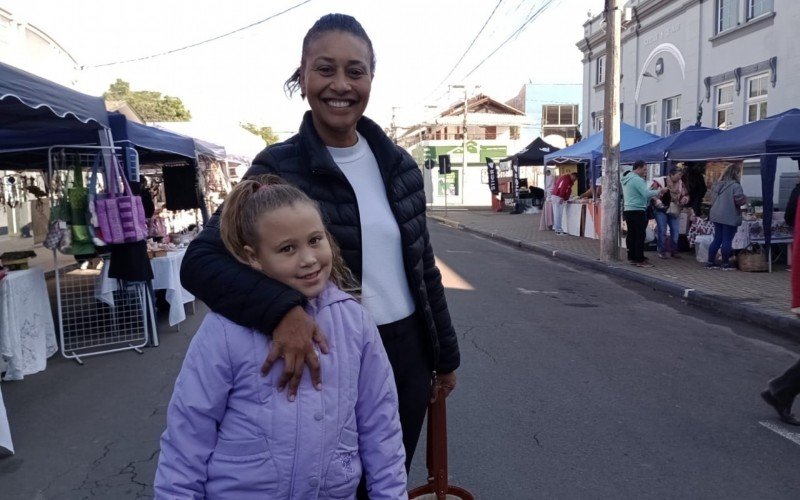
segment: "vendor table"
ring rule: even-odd
[[[14,453],[13,443],[12,443],[8,419],[2,396],[2,392],[0,389],[0,456],[6,455]]]
[[[165,297],[170,306],[169,317],[169,326],[175,326],[186,319],[184,304],[194,302],[194,296],[182,287],[180,279],[180,268],[186,249],[167,252],[166,256],[153,258],[150,261],[154,276],[152,286],[154,290],[166,290]],[[117,281],[108,277],[108,266],[104,266],[96,295],[97,299],[113,306],[113,293],[117,288]]]
[[[51,307],[43,270],[37,266],[30,269],[10,272],[0,283],[0,354],[8,366],[3,380],[19,380],[25,376],[44,370],[46,366],[46,360],[58,350]]]
[[[588,238],[599,239],[601,234],[602,216],[602,207],[600,201],[598,200],[595,202],[585,203],[585,212],[583,236]]]
[[[580,237],[582,234],[582,227],[584,208],[584,204],[577,202],[568,202],[564,204],[564,212],[562,222],[564,232],[571,235]]]

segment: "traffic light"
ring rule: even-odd
[[[451,171],[450,155],[439,155],[439,175],[445,174],[449,174]]]
[[[435,163],[436,162],[432,159],[426,159],[424,162],[424,168],[430,170],[434,167]]]

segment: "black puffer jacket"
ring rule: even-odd
[[[392,143],[379,126],[367,118],[361,118],[357,129],[367,140],[380,168],[390,206],[398,223],[403,246],[403,259],[411,293],[418,311],[423,313],[430,338],[435,370],[444,373],[453,372],[459,365],[460,359],[456,336],[448,310],[440,273],[435,264],[426,223],[426,206],[422,176],[416,163],[409,155]],[[305,301],[300,293],[236,261],[225,249],[219,236],[219,210],[189,247],[184,258],[181,273],[182,285],[217,312],[240,324],[271,333],[289,309]],[[344,175],[335,163],[314,128],[309,111],[305,116],[299,133],[286,141],[266,148],[256,158],[246,176],[275,173],[302,190],[319,203],[326,225],[335,238],[349,267],[359,278],[362,272],[360,219],[355,193]]]

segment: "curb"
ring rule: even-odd
[[[546,245],[527,242],[472,228],[459,222],[429,213],[428,218],[453,228],[492,239],[511,246],[535,252],[542,255],[592,269],[636,282],[681,298],[689,304],[711,310],[737,320],[742,320],[772,329],[795,340],[800,340],[800,319],[794,319],[777,314],[749,305],[733,301],[728,297],[701,291],[664,280],[639,273],[615,264],[609,264],[567,251],[555,249]]]

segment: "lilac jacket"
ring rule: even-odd
[[[280,361],[265,378],[258,374],[271,342],[267,336],[234,323],[214,313],[209,313],[191,342],[167,412],[167,427],[161,438],[161,451],[155,481],[155,498],[317,499],[354,498],[364,468],[371,499],[407,499],[404,451],[398,413],[398,400],[391,367],[373,320],[355,299],[330,284],[307,310],[328,337],[330,354],[320,356],[323,380],[323,391],[314,390],[306,369],[295,402],[288,402],[285,392],[277,392],[277,382],[284,367]]]

